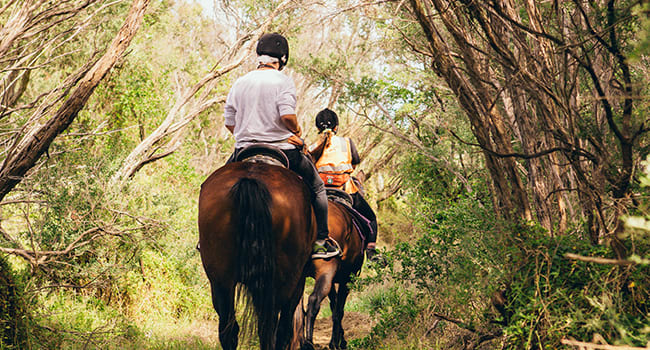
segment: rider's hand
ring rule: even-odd
[[[331,130],[327,129],[320,134],[318,144],[324,144],[326,148],[327,147],[330,145],[330,141],[333,134]]]
[[[303,147],[304,145],[304,141],[297,135],[295,134],[293,135],[287,139],[287,142],[291,144],[299,147]]]
[[[298,129],[297,132],[294,133],[294,135],[298,137],[299,138],[300,138],[302,134],[302,130],[300,126],[301,125],[298,125]]]

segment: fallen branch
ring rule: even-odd
[[[468,331],[478,337],[476,340],[476,346],[470,348],[474,348],[481,344],[485,342],[496,338],[503,334],[501,329],[495,332],[487,333],[483,333],[478,331],[474,328],[464,323],[463,321],[454,319],[451,318],[436,312],[434,312],[431,314],[439,319],[444,320],[452,323],[464,330]],[[428,330],[425,336],[437,326],[437,320],[432,327]]]
[[[35,267],[45,264],[51,257],[66,255],[70,253],[74,250],[88,244],[95,239],[103,235],[102,233],[94,234],[98,232],[102,232],[105,234],[111,234],[103,228],[99,227],[95,227],[85,231],[78,236],[72,243],[68,244],[66,248],[62,250],[54,250],[40,251],[33,248],[32,250],[21,248],[10,248],[0,247],[0,251],[22,257]],[[88,235],[92,235],[89,239],[84,240]]]
[[[472,333],[476,333],[477,331],[472,327],[464,323],[463,321],[459,320],[453,319],[442,314],[433,311],[432,315],[441,319],[452,323],[463,329],[468,331]]]
[[[423,340],[436,328],[439,323],[441,319],[439,318],[438,317],[422,336],[420,339]]]
[[[561,342],[562,344],[576,346],[580,350],[650,350],[650,341],[646,347],[617,346],[613,345],[605,344],[600,344],[584,342],[573,340],[566,339],[562,339]]]
[[[600,264],[619,265],[624,266],[628,265],[645,264],[650,263],[650,260],[646,259],[642,259],[638,262],[636,261],[624,259],[613,259],[597,257],[591,257],[583,256],[571,253],[565,253],[564,257],[568,259]]]
[[[16,204],[31,203],[47,203],[46,201],[42,200],[32,200],[26,199],[24,200],[12,200],[2,201],[0,202],[0,206]]]

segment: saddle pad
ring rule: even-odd
[[[356,210],[352,207],[351,203],[348,202],[344,199],[335,195],[330,196],[328,192],[328,199],[336,202],[343,205],[351,216],[353,223],[357,229],[362,242],[361,249],[365,249],[366,241],[366,237],[370,235],[372,228],[369,220]]]
[[[348,207],[352,207],[353,205],[353,200],[351,196],[347,193],[344,191],[340,190],[336,188],[326,188],[326,191],[328,199],[334,201],[338,202]]]

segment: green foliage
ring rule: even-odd
[[[25,292],[21,276],[16,275],[8,263],[5,255],[0,252],[0,349],[15,349],[26,348],[30,342],[30,334],[33,330],[33,324],[27,303],[25,299]]]
[[[517,240],[521,253],[515,261],[515,266],[520,266],[513,272],[512,281],[506,293],[508,318],[505,332],[509,349],[559,348],[561,338],[591,339],[594,334],[600,334],[608,343],[644,346],[650,339],[650,282],[648,278],[650,265],[624,267],[584,262],[567,259],[563,254],[571,253],[587,256],[613,257],[613,252],[605,246],[593,246],[583,240],[571,235],[554,237],[532,234],[525,239]]]
[[[419,197],[427,201],[436,200],[452,200],[465,191],[455,180],[454,176],[440,167],[432,164],[431,160],[420,154],[415,153],[407,156],[402,165],[402,172],[405,181],[408,185],[409,189]]]
[[[404,127],[408,126],[407,116],[416,117],[414,116],[425,114],[427,109],[437,104],[431,91],[425,83],[420,81],[414,81],[400,82],[399,77],[391,78],[374,78],[367,76],[363,76],[358,82],[348,81],[346,85],[345,95],[341,98],[343,103],[350,103],[354,102],[359,104],[365,108],[372,108],[376,103],[380,103],[387,113],[378,113],[380,120],[390,118],[399,125]]]
[[[413,291],[396,286],[392,286],[378,291],[377,293],[367,296],[367,300],[368,308],[378,315],[380,320],[373,328],[372,333],[366,337],[351,341],[349,345],[352,349],[386,349],[383,339],[390,335],[395,336],[402,343],[406,343],[407,337],[411,334],[413,325],[419,314],[422,310],[422,305],[418,303]]]
[[[357,349],[418,349],[431,346],[446,350],[460,343],[457,333],[467,328],[482,336],[504,332],[507,348],[556,348],[563,337],[590,339],[596,332],[612,343],[644,346],[650,330],[648,264],[618,267],[573,261],[563,257],[568,252],[589,256],[613,257],[608,247],[586,245],[577,234],[549,239],[537,226],[504,223],[494,216],[488,180],[479,151],[457,141],[448,130],[471,143],[473,135],[450,90],[430,71],[431,57],[412,53],[411,46],[427,47],[416,22],[398,23],[396,17],[407,15],[402,4],[388,2],[389,15],[381,20],[381,7],[362,6],[362,12],[346,11],[312,18],[312,8],[296,8],[280,16],[268,28],[288,35],[292,49],[289,71],[300,90],[301,114],[324,107],[328,88],[340,99],[333,101],[347,131],[369,123],[389,133],[370,128],[356,143],[362,153],[368,145],[375,149],[362,163],[372,174],[369,198],[374,199],[390,174],[402,182],[397,195],[381,199],[379,211],[380,244],[385,244],[389,267],[368,266],[356,285],[369,287],[351,303],[357,312],[369,312],[378,320],[370,336],[350,342]],[[29,270],[22,265],[8,266],[0,255],[0,297],[0,348],[28,347],[33,338],[41,348],[174,349],[216,347],[218,318],[211,305],[209,289],[197,251],[196,204],[201,181],[232,151],[233,138],[223,136],[220,106],[213,107],[186,128],[181,147],[174,154],[140,169],[123,192],[112,188],[108,179],[130,151],[159,124],[180,92],[212,68],[225,48],[224,43],[239,34],[236,29],[251,29],[281,3],[244,0],[221,2],[229,11],[223,23],[206,19],[198,4],[164,0],[151,3],[141,30],[124,57],[98,89],[67,131],[50,148],[48,156],[12,194],[19,203],[0,206],[3,226],[22,246],[44,251],[63,250],[90,228],[102,226],[106,233],[34,270],[25,289],[20,277]],[[62,36],[68,43],[43,55],[35,65],[52,60],[55,64],[33,71],[25,102],[54,87],[111,40],[130,4],[121,3],[103,8],[76,37]],[[639,26],[625,27],[623,40],[637,32],[637,63],[630,68],[636,77],[647,75],[647,5],[638,4]],[[575,125],[587,137],[600,137],[600,127],[590,119],[594,102],[589,99]],[[647,232],[629,235],[631,260],[646,262],[649,243]],[[488,302],[490,294],[507,286],[505,313],[496,316]],[[32,114],[18,111],[4,125],[5,130],[20,129]],[[211,94],[224,95],[238,71],[221,79]],[[387,154],[386,149],[404,146],[390,164],[370,162]],[[432,328],[434,312],[460,321]],[[592,23],[606,27],[607,12],[595,11]],[[540,4],[543,17],[559,10],[551,2]],[[644,117],[647,106],[635,107],[635,116]],[[562,35],[562,28],[547,27],[549,34]],[[530,24],[527,12],[521,11],[523,23]],[[338,1],[338,11],[350,4]],[[647,87],[641,86],[639,95],[647,94]],[[24,302],[35,299],[38,308]],[[390,131],[406,136],[391,138]],[[648,222],[634,226],[643,231]],[[91,41],[88,27],[96,31]],[[104,4],[93,4],[91,12]]]
[[[97,348],[157,348],[161,349],[210,348],[214,343],[184,335],[190,333],[193,320],[215,323],[216,317],[195,247],[197,237],[195,221],[197,192],[202,178],[189,164],[186,157],[171,157],[168,166],[161,166],[155,175],[139,174],[131,184],[128,193],[114,193],[99,175],[107,168],[100,163],[95,168],[66,166],[80,161],[75,153],[60,155],[57,163],[42,173],[49,181],[39,185],[39,191],[44,194],[45,204],[31,207],[29,212],[32,228],[41,250],[62,250],[84,231],[98,225],[115,234],[97,238],[68,254],[57,258],[57,269],[45,268],[30,278],[34,288],[28,297],[38,300],[39,310],[36,321],[53,332],[37,342],[44,348],[84,348],[88,343]],[[23,231],[20,238],[29,242],[30,231]],[[119,213],[138,213],[133,218]],[[216,330],[216,325],[210,323],[211,332]],[[41,293],[37,291],[52,289],[50,293]],[[63,284],[73,288],[59,289]]]
[[[437,311],[460,321],[458,327],[475,330],[480,334],[493,334],[495,323],[504,324],[505,346],[509,349],[553,349],[561,347],[560,340],[564,338],[590,339],[597,333],[612,344],[644,346],[650,339],[650,265],[644,264],[623,267],[577,261],[565,258],[565,253],[612,258],[614,253],[606,246],[594,246],[576,235],[549,237],[544,230],[534,226],[508,225],[493,220],[486,210],[477,208],[475,201],[459,200],[419,222],[418,227],[427,229],[418,233],[415,239],[399,243],[388,253],[389,267],[359,280],[360,284],[394,283],[396,287],[388,288],[385,294],[367,305],[380,319],[371,336],[354,343],[361,348],[378,348],[379,339],[390,337],[408,337],[418,333],[417,326],[405,331],[396,320],[408,320],[411,325],[414,318],[422,317],[429,304],[434,304]],[[490,310],[489,295],[505,287],[505,312],[499,315]],[[648,242],[637,240],[635,244],[638,251],[648,251]]]
[[[161,75],[156,77],[151,67],[145,62],[135,58],[124,64],[108,83],[99,87],[95,95],[97,112],[106,115],[105,128],[109,130],[118,130],[123,129],[123,131],[100,140],[96,140],[98,150],[109,156],[121,160],[120,155],[128,152],[157,127],[160,122],[165,118],[167,105],[166,97],[170,94],[165,84],[167,72],[163,71]],[[96,116],[89,116],[85,118],[79,118],[77,125],[82,126],[87,122],[89,131],[98,126],[91,124],[96,122]]]
[[[485,292],[486,283],[491,280],[499,279],[501,273],[499,266],[507,252],[503,248],[502,234],[498,229],[487,230],[486,227],[494,227],[494,220],[485,209],[479,208],[474,200],[464,200],[449,206],[446,210],[439,210],[430,217],[428,223],[421,223],[427,227],[414,242],[403,242],[397,245],[395,253],[403,271],[395,276],[399,280],[414,284],[422,291],[428,294],[455,298],[459,305],[465,304],[470,300],[477,297],[476,293]],[[439,288],[442,284],[446,288]]]
[[[460,197],[453,201],[441,202],[439,193],[422,191],[433,196],[414,198],[411,216],[415,221],[415,237],[404,238],[385,254],[389,262],[388,269],[376,268],[376,274],[370,274],[357,282],[362,285],[385,283],[401,287],[389,288],[388,295],[377,299],[378,302],[369,303],[369,308],[378,314],[379,322],[373,330],[372,336],[360,342],[358,346],[369,346],[384,337],[408,338],[414,334],[424,333],[429,324],[413,327],[411,320],[423,318],[431,304],[438,312],[460,320],[462,328],[486,330],[492,328],[489,324],[490,316],[485,310],[488,297],[504,278],[503,264],[513,253],[505,243],[508,232],[508,226],[495,220],[490,208],[473,199]],[[404,323],[412,326],[403,328]]]
[[[46,312],[40,315],[40,324],[44,325],[49,332],[48,337],[42,340],[41,347],[46,348],[66,348],[70,349],[79,348],[93,344],[95,348],[106,347],[110,342],[118,337],[133,336],[134,329],[124,313],[117,309],[112,307],[105,301],[92,295],[85,295],[81,293],[73,293],[63,290],[58,290],[40,300]]]
[[[643,2],[637,5],[636,5],[633,11],[639,18],[639,28],[636,33],[637,35],[636,46],[631,59],[638,60],[644,55],[648,55],[650,52],[650,3],[647,2],[643,3]]]
[[[620,237],[625,239],[630,247],[628,251],[630,255],[629,259],[641,264],[649,265],[650,257],[650,250],[642,248],[650,246],[650,216],[649,212],[650,206],[650,202],[644,201],[636,208],[635,215],[625,218],[626,229],[625,234]],[[647,189],[650,185],[650,168],[647,167],[650,163],[647,159],[642,164],[646,167],[643,175],[639,180],[641,189]]]

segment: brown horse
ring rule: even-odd
[[[313,260],[313,268],[311,272],[315,280],[313,292],[309,297],[306,315],[306,338],[302,349],[313,349],[313,332],[315,319],[320,309],[320,305],[325,296],[329,296],[333,323],[331,339],[329,345],[330,349],[346,349],[347,345],[342,324],[346,299],[349,293],[349,289],[347,285],[350,281],[352,276],[357,274],[361,268],[364,260],[363,247],[363,242],[348,210],[340,203],[330,200],[328,208],[328,221],[330,236],[339,243],[341,250],[341,255],[328,259],[319,259]],[[338,291],[334,285],[338,283]]]
[[[242,321],[244,328],[251,329],[253,316],[257,316],[257,330],[261,350],[284,349],[290,345],[291,349],[298,348],[303,329],[293,329],[294,313],[304,291],[305,267],[310,258],[312,245],[316,237],[315,218],[312,211],[309,191],[298,176],[289,170],[278,166],[260,163],[233,162],[215,171],[202,185],[199,201],[199,214],[198,219],[200,238],[199,242],[202,262],[211,285],[213,305],[219,316],[219,339],[224,350],[237,349],[239,326],[235,318],[235,300],[246,300]],[[235,298],[243,294],[245,299]],[[302,312],[295,312],[300,317]]]

